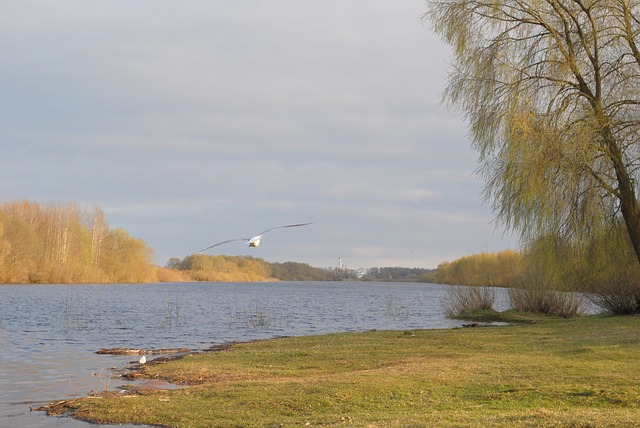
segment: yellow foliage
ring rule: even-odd
[[[237,256],[210,256],[199,254],[194,254],[186,257],[181,263],[183,271],[191,278],[196,281],[219,282],[248,282],[271,281],[276,280],[271,275],[271,269],[268,263],[260,259],[251,257]]]
[[[522,273],[523,257],[519,252],[508,250],[497,253],[483,253],[475,255],[466,256],[451,262],[444,262],[439,265],[436,274],[436,282],[444,284],[449,284],[479,286],[491,286],[506,287],[511,285],[515,279],[520,277]]]
[[[83,212],[76,204],[41,204],[30,201],[14,201],[0,204],[0,283],[70,283],[93,282],[156,282],[156,269],[151,263],[153,252],[143,241],[130,237],[123,229],[109,230],[104,220],[104,214],[96,207],[92,215]]]
[[[158,267],[157,270],[157,280],[160,282],[189,282],[194,280],[187,273],[176,269],[172,269],[168,268]]]

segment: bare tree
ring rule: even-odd
[[[93,207],[93,215],[91,221],[91,259],[94,267],[98,267],[103,246],[108,230],[108,226],[105,217],[104,213],[97,205]]]
[[[640,6],[638,0],[444,0],[430,2],[427,13],[435,29],[455,50],[453,68],[444,98],[465,112],[469,121],[474,147],[480,151],[480,172],[486,179],[485,197],[492,200],[498,215],[508,227],[519,230],[524,238],[553,234],[580,242],[581,238],[588,238],[593,229],[612,224],[622,217],[637,259],[640,263],[640,212],[637,182],[640,159],[640,53],[638,48],[640,27]]]

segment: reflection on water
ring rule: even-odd
[[[152,349],[179,347],[202,350],[215,344],[285,336],[388,329],[448,328],[460,326],[462,322],[445,318],[440,304],[446,287],[436,285],[356,282],[280,282],[276,283],[227,283],[67,285],[0,285],[1,314],[0,326],[0,426],[45,427],[53,426],[84,427],[89,425],[69,418],[46,417],[43,412],[29,412],[30,406],[36,407],[61,399],[84,396],[92,390],[112,389],[123,383],[108,376],[109,368],[122,367],[138,359],[130,356],[96,355],[96,351],[102,348],[126,347]]]

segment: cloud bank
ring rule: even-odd
[[[474,174],[476,160],[462,118],[439,103],[444,88],[450,52],[420,19],[426,5],[421,1],[290,0],[260,1],[83,1],[9,1],[0,19],[0,53],[5,60],[0,72],[0,121],[1,127],[0,198],[69,201],[102,206],[112,227],[122,227],[156,249],[158,265],[224,239],[248,236],[273,226],[312,221],[314,226],[272,232],[256,250],[237,243],[218,247],[210,254],[247,254],[274,262],[297,261],[317,266],[335,266],[340,256],[349,267],[393,266],[434,267],[441,261],[483,251],[494,251],[514,245],[492,222],[493,215],[481,199],[482,184]]]

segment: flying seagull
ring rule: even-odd
[[[240,238],[227,240],[217,243],[196,252],[202,252],[214,247],[228,243],[238,241],[243,241],[248,243],[249,247],[258,247],[260,244],[263,235],[271,231],[276,229],[296,227],[305,226],[313,223],[304,223],[300,224],[295,224],[280,226],[272,227],[257,235],[250,238]]]

